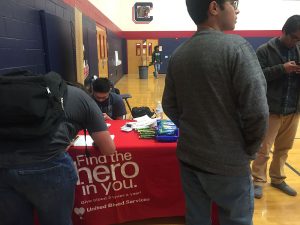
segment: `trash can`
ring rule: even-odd
[[[142,79],[148,79],[148,66],[139,66],[139,78]]]

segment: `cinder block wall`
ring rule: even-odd
[[[68,21],[74,21],[74,8],[66,4],[61,0],[1,0],[0,5],[0,74],[16,69],[28,69],[40,73],[45,73],[45,65],[44,50],[39,10],[43,10],[50,14],[55,15]]]

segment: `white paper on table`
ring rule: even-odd
[[[132,126],[133,129],[146,128],[154,124],[156,124],[157,119],[155,118],[153,119],[151,118],[147,115],[144,116],[136,118],[133,119],[137,122],[130,122]]]
[[[151,119],[148,115],[144,115],[144,116],[134,118],[135,121],[138,122],[143,122],[151,120]]]
[[[77,135],[78,138],[75,141],[73,145],[74,146],[93,146],[93,142],[94,142],[90,135],[86,135],[86,142],[85,139],[84,135]],[[113,141],[115,136],[115,135],[110,135],[112,139]]]

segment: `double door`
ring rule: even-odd
[[[154,67],[149,65],[152,60],[152,54],[156,45],[158,45],[158,39],[148,39],[144,40],[127,40],[127,48],[128,70],[128,74],[138,74],[139,70],[139,66],[149,66],[148,69],[148,73],[151,74],[154,72]]]

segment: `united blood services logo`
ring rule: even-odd
[[[74,208],[75,215],[76,214],[81,218],[79,219],[83,219],[83,214],[85,213],[85,209],[82,207],[78,208]]]
[[[153,8],[153,3],[151,2],[136,2],[133,7],[133,19],[134,23],[139,24],[145,24],[149,23],[153,20],[153,16],[151,16],[149,15],[151,11]]]

